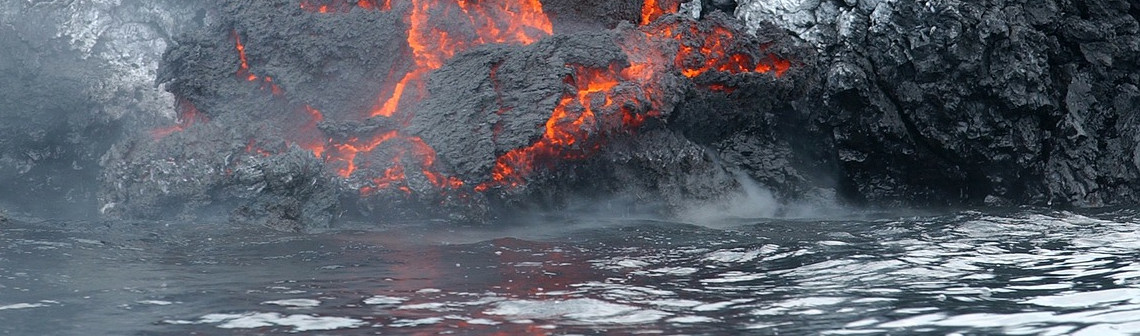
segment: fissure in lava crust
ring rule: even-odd
[[[245,30],[239,20],[229,28],[230,54],[236,67],[230,75],[234,82],[244,82],[266,98],[245,94],[265,103],[243,105],[285,108],[285,115],[263,111],[223,111],[219,108],[195,109],[199,100],[216,107],[220,97],[189,94],[185,83],[174,78],[171,91],[183,97],[182,120],[177,126],[153,131],[154,137],[162,139],[223,114],[236,113],[265,116],[256,122],[270,124],[282,141],[263,141],[254,136],[243,141],[244,154],[263,157],[287,153],[292,145],[304,149],[321,162],[327,174],[340,180],[338,189],[351,189],[361,198],[396,195],[434,202],[470,202],[473,197],[492,192],[502,197],[528,185],[532,180],[594,157],[616,139],[634,137],[648,124],[664,125],[673,106],[686,89],[674,82],[683,77],[705,90],[731,94],[740,80],[717,81],[734,76],[782,77],[794,64],[723,16],[701,21],[671,14],[681,6],[677,0],[645,1],[640,17],[629,19],[638,24],[600,33],[605,45],[616,45],[615,56],[591,58],[590,50],[559,50],[582,60],[553,56],[545,49],[563,42],[549,41],[556,33],[539,0],[464,1],[460,0],[323,1],[305,0],[293,5],[302,14],[288,14],[312,22],[395,16],[397,25],[404,27],[404,46],[388,58],[389,68],[367,70],[379,84],[379,91],[359,91],[348,99],[372,99],[372,108],[349,111],[345,106],[304,100],[307,95],[295,96],[290,92],[304,89],[277,54],[258,52],[259,44],[280,50],[282,46],[259,42],[251,44],[250,34],[265,34],[262,30]],[[417,113],[432,113],[443,116],[468,112],[432,110],[432,81],[443,77],[432,75],[461,55],[477,55],[481,53],[495,54],[498,60],[485,62],[479,81],[489,89],[488,105],[496,105],[490,114],[470,116],[494,127],[489,133],[473,132],[471,139],[445,139],[431,127],[417,124]],[[451,150],[442,158],[435,147],[451,140],[492,144],[494,159],[468,165]],[[537,91],[525,78],[503,85],[500,66],[526,69],[524,54],[545,55],[548,67],[532,74],[532,81],[557,83]],[[551,93],[532,100],[550,106],[539,124],[504,120],[535,106],[522,106],[516,94]],[[587,38],[580,34],[564,36],[565,43]],[[341,75],[358,69],[322,69]],[[176,59],[168,61],[177,67],[194,63]],[[515,141],[499,141],[504,132],[514,135]],[[477,100],[488,92],[468,92]],[[317,60],[313,64],[328,67],[329,60]],[[538,80],[556,75],[559,81]]]

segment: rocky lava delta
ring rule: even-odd
[[[174,24],[156,77],[178,113],[176,122],[158,125],[143,112],[97,122],[20,128],[46,139],[61,134],[83,146],[49,145],[2,139],[0,163],[24,167],[0,178],[22,181],[18,185],[88,195],[90,187],[61,187],[52,174],[69,161],[100,176],[96,200],[105,216],[135,218],[193,217],[211,214],[286,230],[327,226],[340,217],[379,221],[420,218],[484,221],[516,208],[556,208],[575,198],[623,197],[671,211],[740,192],[745,177],[759,182],[785,201],[829,199],[872,205],[938,206],[1027,204],[1090,207],[1137,204],[1140,197],[1140,135],[1137,116],[1140,1],[1130,0],[1050,1],[740,0],[733,16],[705,9],[698,20],[685,11],[700,4],[663,0],[597,3],[566,0],[362,0],[206,1],[194,24]],[[43,106],[42,99],[6,85],[6,99],[22,119],[41,120],[20,107]],[[80,111],[64,113],[72,120],[93,119]],[[28,70],[0,62],[8,72]],[[85,102],[54,101],[77,107]],[[703,1],[724,8],[726,1]]]

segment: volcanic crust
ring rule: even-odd
[[[184,35],[167,53],[158,80],[179,98],[181,124],[128,139],[116,145],[104,158],[104,213],[131,217],[198,216],[205,212],[230,212],[229,218],[283,229],[328,226],[335,214],[384,220],[439,217],[483,221],[495,211],[521,207],[558,207],[569,199],[621,194],[673,208],[690,201],[721,197],[738,186],[712,149],[723,136],[758,127],[773,129],[780,123],[770,114],[801,92],[802,69],[789,69],[785,57],[807,60],[811,55],[774,27],[753,37],[740,23],[719,12],[699,21],[679,16],[664,16],[650,25],[616,24],[610,29],[583,31],[580,25],[535,41],[491,43],[462,50],[423,76],[419,69],[433,60],[412,38],[418,32],[409,20],[447,10],[421,12],[417,7],[380,11],[350,7],[315,13],[284,0],[220,4],[223,15],[210,27]],[[752,148],[783,148],[766,160],[786,160],[797,155],[783,142],[769,138],[748,138],[734,142]],[[781,181],[798,174],[793,168],[757,164],[746,169],[753,175]],[[419,99],[393,100],[394,111],[376,107],[378,98],[403,73],[393,97],[408,96]],[[736,125],[722,133],[708,134],[701,128],[723,122]],[[388,27],[365,33],[356,27]],[[792,124],[803,124],[803,118],[785,117]],[[411,12],[409,19],[400,21],[401,10]]]
[[[1140,199],[1140,93],[1138,89],[1140,52],[1140,1],[1102,0],[1060,1],[851,1],[751,1],[743,2],[737,14],[752,26],[774,21],[815,46],[821,53],[818,84],[800,109],[817,111],[819,124],[830,133],[841,169],[843,195],[874,204],[1030,204],[1090,207],[1137,204]]]
[[[368,1],[265,0],[115,6],[96,1],[49,9],[20,4],[1,5],[11,25],[0,26],[2,89],[5,123],[0,125],[0,186],[38,193],[28,199],[53,198],[97,204],[105,215],[133,218],[188,218],[209,215],[286,230],[328,226],[341,217],[378,221],[420,218],[484,221],[516,208],[557,208],[574,198],[625,197],[672,212],[692,203],[726,198],[754,179],[784,201],[830,199],[876,205],[1041,205],[1095,207],[1140,204],[1140,88],[1140,0],[1059,1],[741,0],[733,14],[730,1],[706,1],[700,21],[673,12],[699,4],[672,2],[545,0],[537,17],[529,0],[498,0],[514,4],[522,26],[503,26],[490,2]],[[82,13],[101,13],[102,36],[81,30]],[[37,25],[53,25],[63,38],[29,38]],[[138,22],[139,10],[172,18]],[[138,84],[137,78],[158,78],[159,87]],[[47,52],[66,56],[36,60]]]

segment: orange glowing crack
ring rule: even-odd
[[[491,43],[531,44],[553,33],[553,25],[543,12],[541,3],[537,0],[472,1],[459,0],[455,3],[476,35],[471,40],[455,38],[461,35],[434,24],[441,19],[449,18],[448,14],[456,8],[439,0],[412,0],[412,5],[408,18],[407,42],[412,51],[413,69],[404,74],[400,80],[392,86],[390,95],[386,95],[370,113],[372,117],[378,116],[391,117],[398,112],[401,103],[407,96],[419,100],[425,96],[423,79],[426,74],[441,67],[445,62],[456,54],[475,46]]]
[[[155,129],[149,132],[153,139],[158,140],[166,137],[174,133],[181,132],[197,123],[208,122],[209,118],[204,114],[200,113],[194,105],[185,99],[179,97],[177,105],[177,118],[176,125],[172,126]]]
[[[672,69],[687,77],[696,77],[711,71],[735,74],[750,72],[769,73],[779,77],[790,68],[791,62],[771,55],[756,61],[750,54],[731,52],[735,38],[734,31],[724,27],[713,27],[711,31],[698,31],[696,27],[671,24],[637,34],[642,40],[622,44],[630,63],[623,67],[594,68],[572,65],[573,73],[566,81],[574,90],[563,95],[547,120],[541,138],[530,146],[509,151],[497,158],[489,180],[473,188],[480,193],[494,187],[518,188],[537,171],[568,160],[581,160],[597,152],[608,134],[635,130],[650,118],[659,116],[664,97],[658,85],[661,74]],[[411,113],[400,108],[426,98],[425,80],[428,73],[441,67],[451,57],[475,46],[491,43],[530,44],[552,34],[552,24],[542,10],[540,0],[510,0],[490,1],[468,0],[410,0],[411,4],[406,13],[407,43],[411,52],[412,66],[400,75],[397,82],[390,84],[368,116],[400,117],[405,123],[411,119]],[[402,134],[397,130],[382,130],[368,140],[353,138],[342,144],[325,139],[315,125],[324,118],[315,108],[304,106],[311,118],[299,133],[308,140],[300,144],[329,163],[341,163],[335,174],[348,179],[359,170],[358,164],[374,165],[387,162],[381,175],[365,179],[370,183],[359,190],[363,197],[385,189],[398,189],[410,194],[405,163],[415,164],[429,183],[437,188],[456,190],[465,186],[462,180],[439,173],[436,152],[420,138]],[[391,1],[303,0],[301,9],[323,13],[344,12],[354,6],[366,9],[391,10]],[[679,9],[680,0],[645,0],[640,21],[644,26]],[[256,81],[260,78],[252,73],[240,36],[234,30],[233,34],[240,61],[238,76],[244,80]],[[370,152],[385,144],[387,159],[358,163],[357,156]],[[658,39],[678,40],[675,53],[650,46]],[[620,123],[598,121],[598,112],[619,112]],[[270,77],[264,77],[264,86],[277,95],[282,94]],[[711,84],[704,87],[716,91],[731,92],[734,88],[719,84]],[[621,92],[616,91],[620,83],[633,83]],[[388,81],[396,78],[397,70],[393,69]],[[495,77],[498,68],[494,65],[491,76]],[[440,25],[440,20],[448,20],[448,25]]]
[[[244,45],[241,41],[241,36],[234,29],[231,34],[233,39],[235,40],[236,49],[238,53],[240,62],[237,74],[238,77],[251,81],[255,81],[259,78],[250,72],[250,69]]]
[[[676,0],[650,0],[645,0],[642,8],[640,25],[647,25],[652,22],[665,15],[675,13],[680,10],[680,1]]]
[[[354,6],[369,10],[378,9],[386,11],[391,9],[390,0],[384,0],[381,4],[374,0],[359,0],[355,1],[349,0],[303,0],[300,4],[300,8],[306,11],[325,14],[329,13],[346,12],[350,10]]]
[[[516,188],[525,183],[525,178],[535,172],[538,168],[558,161],[583,159],[600,149],[600,144],[593,143],[592,135],[599,130],[604,132],[597,120],[595,108],[615,106],[612,90],[623,80],[630,80],[626,76],[639,73],[635,71],[626,72],[613,68],[598,69],[581,66],[574,66],[574,74],[568,80],[576,88],[576,92],[564,95],[545,124],[545,131],[542,138],[530,146],[513,150],[499,157],[491,173],[491,180],[475,187],[475,191],[482,192],[492,187]],[[599,99],[603,106],[594,106]],[[629,119],[623,115],[623,120]]]

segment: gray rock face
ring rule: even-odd
[[[1135,204],[1138,200],[1137,137],[1137,53],[1140,43],[1136,1],[874,1],[786,0],[778,1],[745,1],[736,14],[755,27],[770,21],[785,27],[822,51],[820,87],[808,97],[820,97],[817,104],[804,104],[803,108],[820,110],[820,123],[832,133],[849,197],[875,202],[934,204],[1027,203],[1084,206]]]

